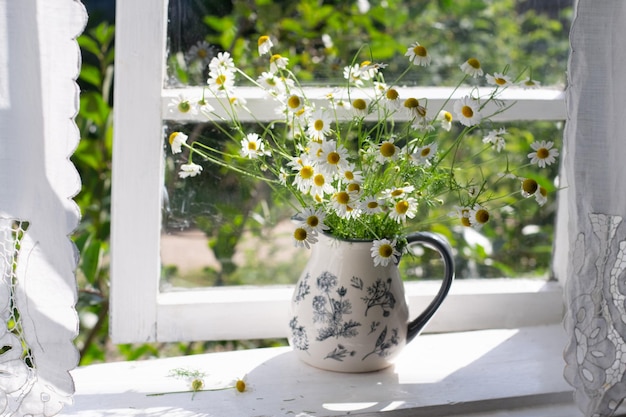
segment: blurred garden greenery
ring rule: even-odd
[[[290,66],[299,78],[312,84],[333,83],[332,76],[358,53],[389,63],[388,73],[404,66],[396,62],[415,40],[427,46],[434,63],[405,82],[417,85],[453,85],[459,57],[479,57],[483,68],[532,68],[532,77],[547,85],[564,87],[571,8],[562,1],[468,0],[409,1],[235,0],[182,0],[170,2],[168,86],[200,85],[206,82],[206,70],[197,70],[182,58],[200,40],[206,41],[214,52],[229,50],[238,66],[257,72],[265,65],[256,52],[258,36],[267,35],[280,41],[281,53],[289,57]],[[108,1],[84,1],[90,14],[89,26],[79,40],[84,59],[79,81],[81,88],[81,109],[76,119],[82,139],[72,159],[80,173],[84,187],[75,200],[82,210],[82,221],[73,238],[81,253],[78,269],[80,332],[77,342],[83,364],[114,360],[132,360],[151,357],[284,344],[281,340],[112,345],[108,336],[108,321],[111,164],[113,130],[114,44],[115,32],[110,10]],[[181,279],[175,266],[163,265],[163,280],[170,285],[218,285],[296,282],[291,269],[301,268],[300,264],[283,264],[264,274],[263,259],[251,247],[242,245],[243,236],[262,240],[278,221],[292,212],[264,185],[213,167],[214,175],[205,175],[191,183],[179,183],[170,170],[165,179],[170,206],[164,209],[165,228],[189,224],[205,233],[219,265],[215,269],[199,271]],[[462,277],[549,276],[556,199],[553,184],[544,184],[552,189],[549,202],[541,208],[533,201],[494,213],[495,218],[473,237],[458,228],[433,222],[430,229],[445,235],[457,250],[458,274]],[[508,143],[524,152],[534,140],[549,140],[561,145],[562,122],[507,122]],[[219,135],[212,134],[207,126],[197,125],[199,135],[219,142]],[[559,166],[553,165],[546,177],[556,178]],[[237,252],[247,261],[242,263],[233,261]],[[410,275],[415,267],[407,263],[404,272]],[[167,130],[180,126],[168,123]],[[184,200],[187,210],[180,209]]]

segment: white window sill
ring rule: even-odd
[[[106,417],[153,416],[183,417],[264,416],[313,417],[354,415],[396,417],[400,416],[537,417],[541,416],[562,417],[583,416],[572,402],[572,389],[563,378],[563,351],[566,339],[561,324],[525,328],[421,335],[406,347],[394,366],[379,372],[363,374],[343,374],[318,370],[298,361],[289,348],[275,348],[208,354],[144,361],[109,363],[78,368],[72,372],[76,386],[74,404],[65,408],[59,416]],[[190,389],[185,381],[167,376],[175,367],[206,372],[205,386],[221,387],[244,376],[251,391],[240,394],[232,389],[202,392],[150,396],[146,394]]]

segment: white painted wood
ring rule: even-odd
[[[190,291],[182,291],[161,293],[158,298],[158,317],[157,340],[162,341],[195,340],[222,340],[287,337],[288,304],[292,294],[292,287],[232,287]],[[438,312],[426,327],[425,332],[444,332],[496,328],[508,328],[561,323],[563,311],[562,290],[558,283],[541,280],[521,280],[501,279],[477,280],[457,280],[453,285],[449,295]],[[405,282],[411,317],[416,317],[434,297],[440,286],[439,281]]]
[[[111,363],[80,368],[73,372],[77,387],[74,406],[65,410],[62,416],[106,417],[154,416],[183,417],[264,416],[287,417],[362,416],[401,417],[412,416],[535,417],[578,417],[582,415],[572,406],[571,388],[562,377],[562,348],[565,336],[560,325],[504,330],[492,330],[419,336],[401,355],[394,366],[378,372],[361,374],[345,374],[318,370],[300,362],[289,348],[260,349],[133,362]],[[166,376],[175,368],[205,372],[205,388],[220,388],[231,385],[235,378],[244,378],[250,391],[239,393],[232,389],[158,396],[147,396],[156,393],[188,390],[188,381]],[[547,409],[551,414],[539,414]]]
[[[115,141],[114,145],[111,250],[111,337],[117,343],[150,341],[197,340],[269,337],[285,335],[286,304],[291,290],[283,288],[264,289],[254,288],[220,289],[159,293],[160,263],[160,239],[163,142],[162,120],[179,117],[168,112],[167,104],[180,93],[192,95],[200,92],[202,88],[178,89],[163,89],[167,0],[135,0],[119,3],[117,9],[116,36]],[[469,295],[451,295],[426,331],[443,331],[553,323],[561,318],[560,289],[540,292],[523,290],[518,294],[509,293],[506,281],[494,281],[490,284],[504,285],[502,294],[492,292],[484,297],[479,291]],[[530,90],[510,89],[503,98],[516,102],[514,115],[517,119],[560,120],[565,118],[563,92],[549,89]],[[256,88],[243,89],[251,109],[259,119],[271,119],[275,115],[267,110]],[[405,91],[418,97],[428,97],[432,106],[443,101],[451,92],[447,88],[414,88]],[[429,296],[414,295],[409,287],[411,308],[419,310]],[[312,97],[323,97],[327,88],[309,89]],[[429,284],[425,284],[417,290],[429,294]],[[458,281],[452,288],[462,286]]]
[[[499,98],[503,100],[506,105],[514,104],[514,111],[504,112],[493,117],[493,121],[546,120],[564,120],[566,116],[565,110],[564,91],[553,88],[529,89],[511,88],[503,91]],[[399,92],[403,98],[414,97],[421,100],[426,99],[430,117],[434,117],[437,111],[445,105],[445,109],[452,112],[454,100],[461,98],[475,91],[467,87],[455,89],[451,87],[400,87]],[[268,101],[261,89],[254,87],[237,87],[237,96],[246,100],[250,112],[241,111],[238,116],[241,121],[268,121],[277,119],[273,106],[268,106]],[[163,119],[180,121],[184,120],[201,122],[207,120],[205,116],[199,113],[195,115],[174,112],[169,106],[172,101],[182,95],[188,99],[203,97],[203,87],[188,87],[190,88],[163,89],[161,106]],[[305,87],[304,91],[307,98],[318,107],[328,107],[326,97],[332,90],[337,97],[342,97],[341,89],[330,87]],[[228,116],[224,109],[228,105],[219,99],[210,95],[209,89],[205,89],[204,96],[209,104],[215,109],[215,113],[222,117]],[[399,112],[393,116],[396,121],[408,120],[408,112]],[[359,90],[351,90],[351,97],[357,98],[365,95]],[[485,109],[484,114],[491,114],[497,108],[492,104]],[[347,117],[350,113],[346,111],[343,116]],[[484,92],[490,91],[486,86]],[[451,97],[453,99],[446,104]]]
[[[146,341],[155,339],[156,317],[156,302],[160,272],[159,254],[161,193],[162,135],[160,107],[160,94],[163,83],[167,0],[134,0],[118,2],[116,10],[116,45],[114,121],[115,120],[112,181],[111,228],[111,332],[118,341]]]

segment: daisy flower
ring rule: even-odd
[[[483,71],[480,63],[478,59],[474,58],[470,58],[466,61],[460,65],[460,69],[465,73],[475,78],[483,75]]]
[[[470,214],[470,208],[468,207],[455,206],[454,211],[449,213],[449,217],[451,217],[458,218],[463,226],[468,227],[472,226],[469,218]]]
[[[313,177],[310,186],[309,192],[311,195],[318,196],[321,198],[325,195],[333,194],[335,190],[331,183],[324,173],[320,172],[316,172]]]
[[[229,52],[219,52],[216,57],[212,58],[209,64],[209,70],[217,72],[231,72],[235,71],[235,65],[233,60]]]
[[[536,193],[539,188],[539,186],[536,180],[529,178],[524,178],[521,182],[521,193],[523,197],[527,198],[532,196]]]
[[[211,70],[209,73],[209,77],[207,81],[209,87],[216,95],[221,96],[229,96],[234,94],[235,80],[235,74],[229,71]]]
[[[292,94],[287,98],[286,105],[287,111],[291,113],[297,113],[304,108],[304,99],[298,95],[294,94]]]
[[[195,103],[195,106],[199,112],[209,118],[211,117],[211,115],[215,110],[207,101],[203,94],[202,96],[197,99]]]
[[[288,64],[288,58],[283,57],[279,54],[275,54],[270,57],[270,71],[275,73],[280,71],[280,70],[285,70]]]
[[[356,202],[353,195],[347,191],[339,191],[334,193],[331,199],[331,204],[337,215],[342,218],[350,218],[354,217],[358,214],[358,210],[356,210]]]
[[[273,46],[273,44],[269,36],[265,35],[263,35],[258,38],[258,51],[259,55],[263,55],[268,54]]]
[[[482,116],[479,110],[479,105],[477,101],[473,99],[469,96],[466,96],[461,99],[456,101],[454,105],[454,110],[460,122],[464,125],[469,127],[478,124],[482,120]]]
[[[349,83],[353,84],[356,86],[363,86],[363,81],[361,72],[360,67],[357,63],[352,66],[348,66],[344,67],[343,75],[345,79],[349,81]]]
[[[390,139],[383,141],[377,149],[376,159],[379,163],[383,164],[389,161],[397,160],[400,150],[394,143],[394,139],[390,137]]]
[[[352,101],[352,108],[355,113],[355,115],[359,117],[363,117],[367,115],[368,113],[368,105],[366,100],[365,99],[357,98]]]
[[[430,143],[432,144],[425,145],[417,149],[415,152],[411,154],[411,159],[418,165],[425,164],[430,166],[430,160],[436,155],[437,149],[437,143]]]
[[[481,229],[483,225],[487,223],[490,217],[490,215],[487,209],[480,205],[474,205],[469,211],[468,218],[471,225],[474,229],[479,230]]]
[[[315,233],[320,233],[329,229],[329,228],[324,222],[326,215],[322,209],[316,209],[308,207],[303,211],[296,216],[301,222],[300,226],[306,228]]]
[[[271,94],[275,94],[284,91],[284,83],[282,83],[279,77],[275,74],[271,72],[263,72],[257,79],[258,84],[265,90],[266,90]]]
[[[189,139],[187,135],[181,132],[173,132],[169,137],[169,141],[171,148],[172,154],[176,154],[182,152],[182,145],[185,144],[186,146],[186,140]]]
[[[353,163],[348,163],[348,165],[346,169],[342,171],[340,178],[345,181],[349,183],[354,182],[362,183],[363,182],[363,178],[362,171],[355,171],[355,167]]]
[[[451,113],[445,110],[441,110],[437,116],[437,120],[441,122],[441,126],[444,130],[449,131],[451,130],[452,123],[453,117]]]
[[[294,242],[294,246],[299,247],[305,247],[310,250],[310,245],[316,243],[318,239],[315,232],[307,229],[306,227],[300,227],[296,228],[293,233]]]
[[[414,191],[414,186],[405,186],[403,187],[398,187],[384,190],[381,195],[383,199],[398,199],[403,198]]]
[[[417,210],[417,200],[412,197],[411,197],[397,201],[389,213],[389,216],[398,223],[402,223],[406,222],[407,218],[414,218],[416,214]]]
[[[330,128],[332,120],[327,113],[321,110],[316,110],[309,119],[307,133],[313,140],[317,140],[321,141],[325,139],[330,133]]]
[[[539,206],[543,206],[547,201],[547,191],[545,188],[540,186],[537,192],[535,192],[535,199]]]
[[[387,266],[391,261],[394,265],[398,262],[401,254],[396,248],[397,244],[395,238],[392,242],[388,239],[374,240],[371,250],[371,255],[374,261],[375,266]]]
[[[197,109],[187,97],[180,93],[177,97],[172,99],[168,106],[170,113],[190,114],[194,115],[197,114]]]
[[[308,156],[304,155],[297,159],[298,163],[291,162],[290,164],[294,170],[298,171],[294,179],[293,183],[298,189],[300,191],[304,193],[308,193],[313,183],[313,179],[316,173],[313,164],[310,160]]]
[[[503,135],[507,133],[505,128],[501,128],[498,130],[493,130],[489,131],[487,135],[482,139],[483,143],[489,143],[493,145],[498,153],[502,151],[505,147],[505,143]]]
[[[531,164],[537,164],[539,168],[543,168],[550,165],[556,161],[556,157],[559,156],[559,152],[557,148],[553,148],[554,143],[551,141],[542,141],[538,142],[531,143],[531,147],[534,151],[527,155],[531,160]]]
[[[501,73],[494,73],[493,75],[489,74],[486,75],[486,79],[488,84],[497,86],[498,87],[505,87],[509,86],[513,83],[512,82],[510,77]]]
[[[371,196],[364,199],[361,203],[361,211],[365,214],[373,214],[382,213],[383,209],[384,202],[376,197]]]
[[[271,153],[265,149],[264,141],[255,133],[249,133],[246,137],[242,139],[241,144],[241,148],[240,153],[242,157],[246,157],[250,159],[254,159],[260,156],[269,156]]]
[[[391,110],[396,110],[400,108],[401,104],[400,95],[396,88],[388,88],[384,94],[384,102],[385,106]]]
[[[202,166],[189,162],[191,163],[181,165],[179,175],[180,178],[194,177],[200,174],[202,170]]]
[[[197,61],[204,67],[209,63],[211,58],[214,53],[211,47],[206,41],[202,40],[191,46],[189,50],[185,54],[185,58],[187,62],[192,62]]]
[[[420,105],[419,100],[415,98],[407,98],[403,103],[404,108],[406,109],[410,117],[420,119],[426,118],[426,108]]]
[[[374,64],[369,61],[363,61],[359,67],[359,72],[361,80],[370,80],[374,78],[378,72],[380,65],[378,64]]]
[[[414,42],[408,49],[405,54],[409,59],[409,61],[415,65],[426,66],[430,65],[431,59],[430,55],[428,53],[427,49],[423,46],[418,43],[420,42]]]
[[[347,170],[349,166],[348,161],[348,150],[344,147],[333,140],[328,140],[330,141],[323,142],[321,146],[321,151],[319,154],[319,158],[317,161],[317,165],[320,170],[332,176],[338,174]]]
[[[540,87],[541,83],[529,77],[519,82],[519,86],[525,89],[535,89]]]

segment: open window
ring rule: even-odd
[[[191,81],[181,85],[176,66],[177,52],[170,33],[181,35],[186,28],[172,20],[172,9],[166,0],[137,0],[117,3],[115,130],[113,181],[111,264],[111,328],[113,340],[119,342],[240,339],[279,337],[286,336],[286,311],[292,289],[287,280],[278,285],[260,285],[256,282],[246,282],[241,286],[214,286],[202,288],[175,274],[191,262],[180,257],[190,252],[211,258],[206,233],[189,225],[189,219],[183,216],[189,198],[175,196],[176,187],[165,180],[171,173],[172,157],[168,155],[167,134],[169,126],[203,122],[201,114],[190,118],[170,111],[170,105],[180,94],[201,95],[204,88]],[[458,279],[447,300],[426,330],[435,332],[525,326],[560,322],[562,316],[562,295],[559,283],[545,279],[491,279]],[[560,88],[548,87],[533,90],[511,89],[502,97],[508,102],[515,102],[515,112],[503,113],[499,122],[546,121],[554,124],[565,119],[564,93]],[[420,311],[438,290],[438,282],[416,280],[406,284],[411,311]],[[250,88],[246,92],[247,107],[259,118],[273,117],[264,105],[266,101],[258,89]],[[431,104],[443,103],[453,90],[453,86],[427,87],[408,87],[426,91]],[[214,208],[215,198],[207,194],[205,203]],[[183,250],[174,252],[168,245],[180,245],[183,240]],[[257,217],[252,222],[262,225],[266,220]],[[564,56],[560,68],[552,70],[565,72]],[[252,264],[249,272],[264,267]],[[225,223],[241,220],[233,217]],[[215,284],[215,276],[206,280]],[[239,200],[234,205],[245,207]],[[248,216],[248,212],[233,214]],[[251,246],[256,250],[257,240]],[[272,232],[281,233],[277,227]]]

